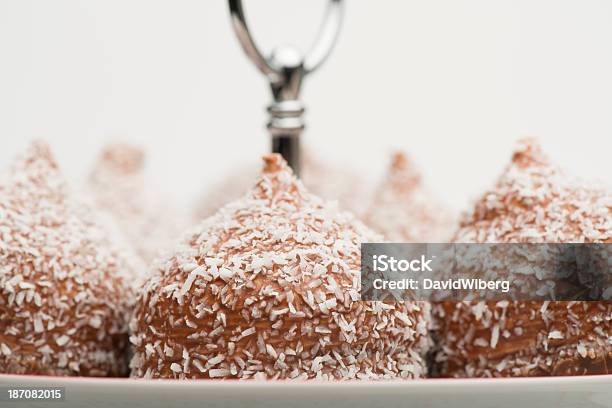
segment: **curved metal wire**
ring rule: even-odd
[[[342,23],[343,15],[343,0],[329,0],[325,16],[313,45],[306,54],[293,47],[287,46],[278,46],[268,57],[262,53],[254,40],[246,20],[242,0],[229,0],[229,5],[232,24],[241,45],[248,57],[267,78],[271,86],[272,95],[274,99],[268,110],[270,118],[267,126],[272,139],[272,151],[281,154],[293,170],[295,174],[299,176],[300,168],[300,138],[305,126],[303,118],[304,107],[299,98],[303,78],[319,68],[329,56],[337,40]]]
[[[343,13],[343,0],[329,0],[325,16],[319,32],[313,45],[303,58],[304,71],[306,74],[314,71],[320,67],[329,56],[337,40],[342,25]],[[229,6],[233,26],[240,43],[243,49],[249,58],[263,74],[267,76],[272,82],[276,82],[282,74],[281,71],[282,67],[275,67],[268,58],[264,56],[252,37],[251,32],[247,23],[242,0],[229,0]]]

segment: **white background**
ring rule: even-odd
[[[612,2],[604,0],[347,0],[346,21],[338,46],[330,61],[305,84],[304,98],[309,108],[306,144],[326,159],[375,177],[385,167],[389,151],[400,147],[416,158],[431,188],[450,205],[462,209],[495,179],[509,159],[514,141],[525,135],[538,136],[552,157],[578,175],[612,184]],[[263,78],[245,58],[230,28],[226,0],[0,0],[0,163],[2,167],[33,138],[48,139],[70,177],[83,176],[105,141],[123,139],[147,146],[151,182],[187,207],[205,187],[242,162],[253,161],[269,148],[264,126],[269,93]],[[294,43],[306,49],[315,33],[324,9],[325,0],[245,0],[245,7],[257,40],[267,50],[277,43]]]

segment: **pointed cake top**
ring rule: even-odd
[[[13,161],[7,170],[2,173],[0,185],[0,190],[4,190],[3,197],[7,200],[15,200],[23,203],[17,207],[30,208],[39,208],[47,201],[57,203],[63,201],[66,191],[66,182],[60,171],[54,156],[46,142],[38,140],[31,143],[24,152]]]
[[[264,164],[263,171],[264,174],[270,174],[282,172],[282,171],[292,173],[291,169],[287,165],[287,164],[279,154],[270,154],[263,157]]]
[[[541,166],[545,166],[550,164],[536,138],[525,138],[518,141],[512,157],[512,163],[520,168],[524,168],[537,165]]]
[[[390,167],[385,178],[375,192],[370,206],[365,216],[365,222],[388,239],[395,242],[446,242],[450,236],[454,221],[452,214],[422,185],[421,174],[411,160],[402,152],[396,152],[392,155]]]
[[[114,143],[107,146],[101,153],[90,174],[88,181],[88,188],[95,201],[96,206],[110,218],[127,241],[135,250],[138,255],[147,263],[153,258],[169,248],[180,234],[188,222],[187,217],[172,207],[161,193],[147,186],[144,169],[145,155],[143,148],[125,143]]]
[[[45,141],[41,140],[34,140],[30,145],[21,158],[21,162],[25,165],[32,165],[36,163],[45,163],[45,165],[51,168],[55,169],[59,168],[49,146]]]
[[[140,172],[143,170],[145,159],[145,155],[143,149],[139,147],[125,143],[120,143],[118,142],[107,145],[102,152],[99,159],[99,167],[122,174],[131,174]]]
[[[612,223],[612,195],[603,189],[569,176],[560,168],[550,162],[535,140],[527,139],[519,142],[510,162],[493,188],[482,195],[476,203],[472,212],[464,216],[454,240],[461,242],[604,242],[611,239]]]
[[[417,188],[419,188],[421,183],[421,174],[411,160],[403,152],[397,151],[393,153],[390,168],[388,172],[389,181],[391,187],[401,194],[408,194]]]

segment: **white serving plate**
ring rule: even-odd
[[[271,381],[267,382],[206,380],[194,381],[79,378],[34,376],[0,375],[0,387],[65,387],[66,394],[65,401],[43,402],[4,402],[2,407],[113,407],[148,408],[165,407],[264,408],[318,408],[407,407],[432,408],[436,407],[475,408],[511,407],[516,408],[540,407],[569,408],[612,408],[612,375],[597,376],[495,379],[432,379],[409,381],[350,382],[293,382]]]

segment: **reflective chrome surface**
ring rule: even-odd
[[[265,56],[256,44],[246,21],[242,0],[229,0],[229,5],[233,27],[243,49],[249,58],[270,83],[274,102],[268,107],[269,116],[268,129],[272,138],[272,151],[283,155],[296,174],[299,175],[300,165],[300,158],[299,137],[302,133],[305,126],[303,116],[305,109],[299,98],[302,84],[305,77],[319,68],[329,56],[336,42],[342,24],[343,12],[343,0],[330,0],[325,17],[315,41],[310,50],[305,54],[295,47],[289,46],[282,46],[275,48],[269,56]]]

